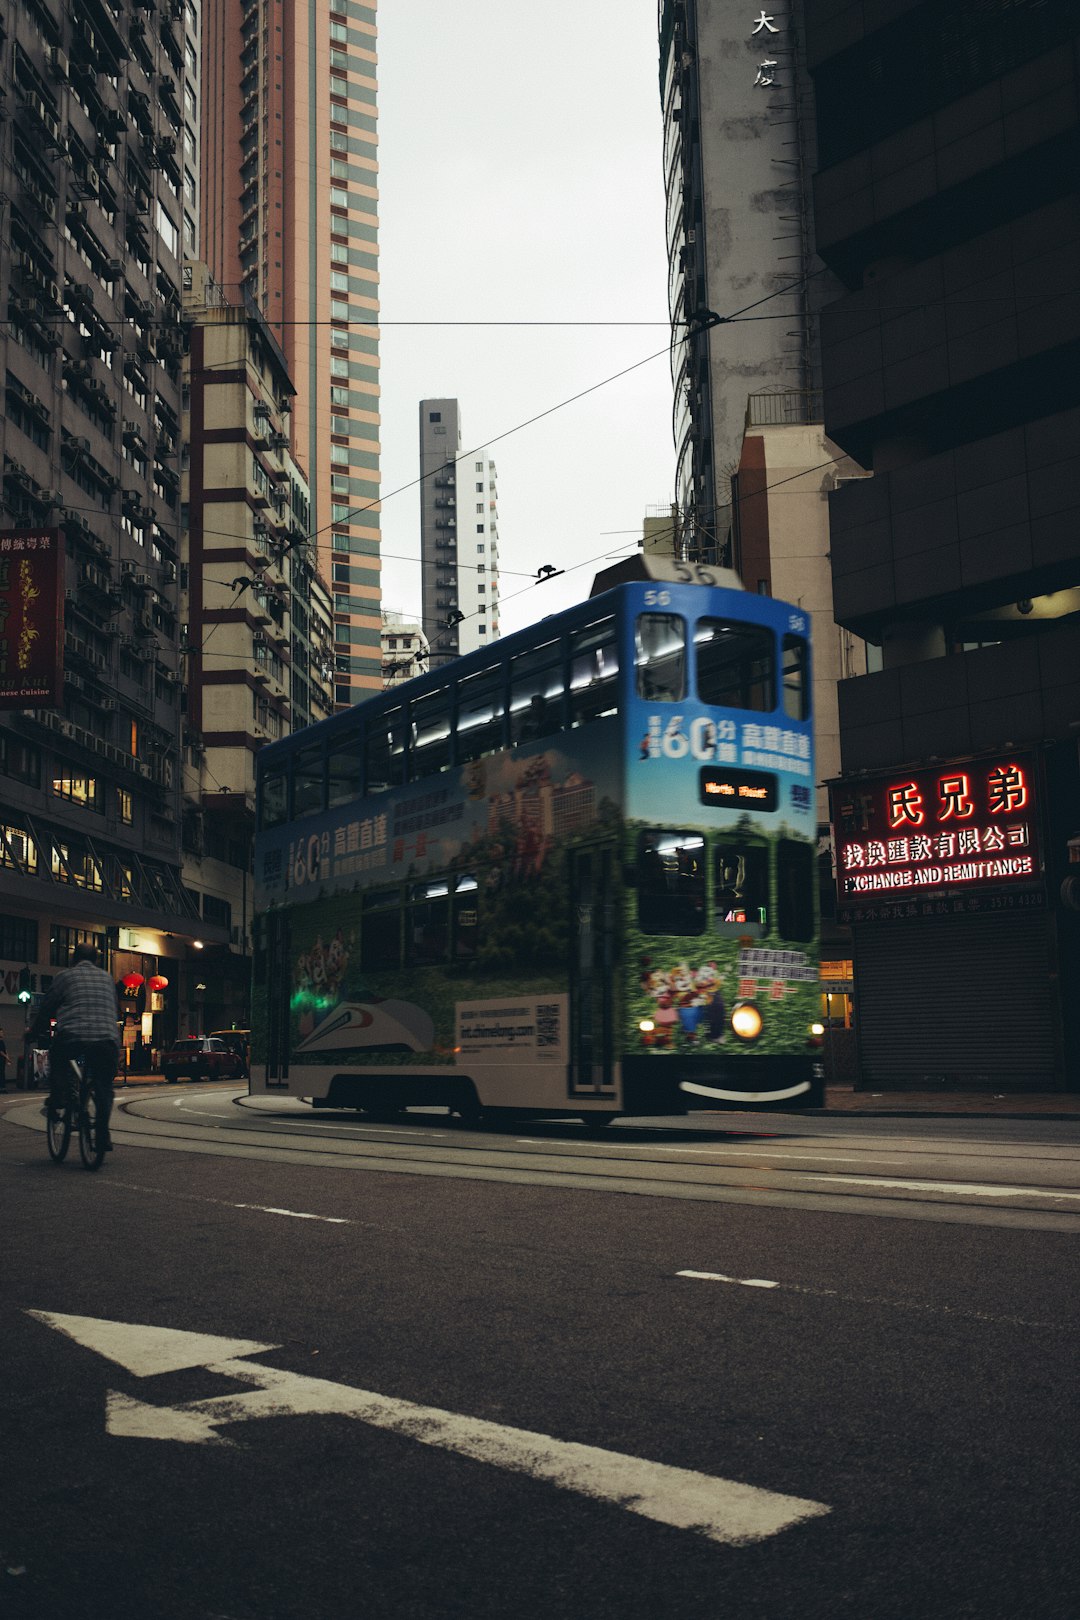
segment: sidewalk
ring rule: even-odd
[[[1052,1093],[949,1091],[883,1091],[857,1090],[849,1084],[827,1087],[825,1109],[807,1111],[816,1114],[850,1114],[889,1117],[917,1116],[1070,1119],[1080,1119],[1080,1093]]]

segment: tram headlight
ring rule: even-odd
[[[647,1018],[639,1021],[639,1030],[644,1033],[650,1033],[654,1031],[655,1025],[653,1020]]]
[[[741,1002],[736,1004],[732,1011],[730,1021],[733,1032],[740,1040],[749,1043],[757,1040],[762,1033],[763,1023],[762,1013],[753,1002]]]
[[[825,1026],[819,1022],[813,1022],[810,1027],[810,1034],[816,1037],[820,1037],[824,1035],[825,1031]]]

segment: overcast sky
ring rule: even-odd
[[[419,566],[419,529],[419,492],[392,493],[418,475],[418,401],[425,397],[458,397],[466,450],[489,445],[497,465],[504,635],[589,594],[592,565],[511,600],[543,563],[565,568],[634,542],[647,508],[671,501],[674,475],[669,366],[664,355],[498,443],[499,435],[667,347],[667,316],[656,0],[383,0],[379,10],[380,209],[382,336],[383,603],[389,609],[419,612]],[[640,326],[453,326],[456,321],[646,322]]]

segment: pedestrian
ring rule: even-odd
[[[4,1093],[7,1089],[6,1082],[6,1070],[8,1059],[8,1054],[3,1029],[0,1027],[0,1093]]]
[[[93,944],[81,943],[74,947],[72,966],[55,976],[36,1013],[30,1036],[47,1041],[52,1023],[55,1019],[50,1050],[50,1093],[46,1110],[53,1114],[63,1109],[70,1095],[72,1076],[71,1059],[84,1059],[88,1078],[95,1083],[100,1099],[106,1151],[112,1147],[108,1129],[120,1049],[118,989],[109,973],[96,965],[98,954]]]

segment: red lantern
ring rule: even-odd
[[[148,984],[149,989],[153,992],[159,992],[165,990],[168,986],[169,982],[167,978],[161,975],[154,975],[149,979]]]
[[[140,974],[136,972],[130,972],[124,976],[122,982],[126,990],[133,994],[144,984],[144,977]]]

